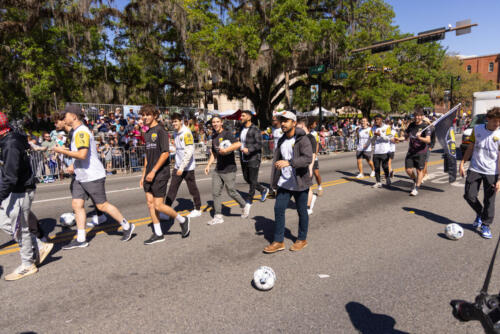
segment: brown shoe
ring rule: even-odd
[[[290,251],[297,251],[301,250],[306,247],[308,246],[307,240],[298,240],[291,246]]]
[[[264,249],[264,253],[271,254],[269,253],[274,253],[285,249],[285,245],[284,242],[273,242],[272,244],[268,246]]]

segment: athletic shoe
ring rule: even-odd
[[[129,241],[132,236],[132,234],[135,228],[135,225],[133,224],[129,224],[129,226],[130,226],[128,230],[123,230],[123,235],[121,239],[121,241]]]
[[[241,215],[241,218],[248,218],[250,213],[251,205],[252,204],[246,203],[243,209],[243,211]]]
[[[265,201],[269,193],[269,189],[267,188],[266,188],[262,191],[261,196],[261,197],[260,201],[263,202]]]
[[[370,173],[370,177],[375,177],[375,171],[373,171]]]
[[[430,175],[428,174],[427,174],[423,177],[423,181],[426,181],[430,179]]]
[[[482,225],[482,220],[480,216],[477,216],[474,222],[473,223],[473,227],[477,229],[481,227]]]
[[[42,242],[41,241],[42,245],[39,249],[38,254],[39,252],[38,265],[42,263],[43,263],[46,258],[50,253],[52,250],[54,246],[54,244],[52,243],[46,243]]]
[[[186,238],[189,236],[190,232],[190,219],[189,217],[185,217],[185,221],[184,223],[180,223],[182,235],[182,238]]]
[[[373,186],[372,184],[372,188],[381,188],[382,186],[383,185],[379,182],[376,182]]]
[[[320,196],[324,195],[323,194],[323,188],[319,187],[318,186],[318,191],[317,195]]]
[[[62,247],[63,250],[68,250],[76,248],[83,248],[88,246],[88,242],[84,241],[85,242],[80,242],[76,239],[73,239],[70,243]]]
[[[187,217],[192,218],[200,217],[202,214],[203,213],[199,210],[195,210],[197,209],[193,210],[187,215]]]
[[[95,227],[106,222],[107,220],[107,216],[103,214],[103,215],[93,215],[91,221],[87,222],[87,227]]]
[[[220,224],[224,222],[223,216],[220,214],[216,214],[213,219],[206,223],[209,225],[213,225]]]
[[[165,239],[163,235],[161,236],[159,236],[154,233],[153,233],[151,237],[148,239],[144,241],[144,245],[150,245],[155,243],[159,243],[165,241]]]
[[[390,177],[387,177],[386,180],[386,187],[390,187],[392,182],[391,181]]]
[[[37,272],[38,268],[33,264],[32,264],[28,266],[21,265],[18,267],[11,273],[5,276],[5,280],[8,281],[12,281],[20,279],[33,274]]]
[[[313,214],[313,210],[311,209],[307,209],[307,211],[308,215],[312,215]]]
[[[359,179],[364,178],[364,174],[360,173],[355,177]]]
[[[417,196],[418,194],[418,190],[415,188],[414,187],[410,193],[411,196]]]
[[[481,235],[483,238],[490,239],[492,238],[492,235],[489,226],[485,225],[482,225],[481,228]]]

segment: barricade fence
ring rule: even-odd
[[[135,146],[127,149],[120,147],[101,147],[98,152],[99,158],[108,174],[121,174],[141,172],[144,167],[144,162],[146,153],[145,146]],[[73,163],[73,159],[67,157],[61,154],[44,151],[30,151],[31,162],[31,166],[39,183],[50,183],[59,180],[72,177],[68,169]],[[345,151],[351,151],[356,149],[355,137],[343,137],[331,136],[329,137],[320,137],[320,154],[328,154],[332,152]],[[195,143],[194,157],[197,164],[206,164],[210,156],[211,144],[210,140],[206,142]],[[262,159],[272,159],[275,148],[275,140],[264,140],[262,147]],[[174,152],[171,152],[170,159],[172,160],[170,164],[173,167]],[[239,151],[237,151],[236,156],[239,160]]]

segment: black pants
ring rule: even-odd
[[[190,194],[193,197],[195,209],[200,211],[201,207],[201,200],[199,191],[196,182],[194,170],[190,171],[183,171],[180,177],[177,174],[177,169],[174,169],[172,175],[171,183],[169,188],[165,202],[167,205],[171,206],[177,195],[178,190],[181,183],[183,179],[185,180]]]
[[[495,200],[496,194],[495,185],[498,179],[498,175],[487,175],[478,173],[469,169],[467,173],[467,176],[465,184],[465,191],[464,198],[482,220],[483,224],[488,226],[493,222],[495,210]],[[482,182],[483,183],[484,197],[483,201],[484,207],[480,202],[478,198],[479,189]]]
[[[260,163],[260,161],[249,161],[247,162],[241,161],[241,165],[244,179],[250,186],[249,189],[247,202],[252,203],[256,188],[259,192],[263,192],[265,188],[258,183],[258,178]]]
[[[380,170],[381,164],[383,169],[386,176],[387,177],[389,177],[389,172],[388,163],[389,159],[388,154],[374,154],[373,156],[373,160],[375,171],[376,180],[377,182],[381,182]]]

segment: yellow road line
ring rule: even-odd
[[[76,231],[68,231],[52,237],[48,237],[55,243],[59,243],[76,238]],[[348,177],[344,178],[341,178],[322,183],[322,187],[329,187],[352,182],[358,178],[353,177]],[[92,230],[95,228],[87,228],[86,233],[93,231],[92,235],[95,231],[95,235],[103,234],[116,228],[119,224],[114,224],[108,225],[99,230]],[[136,227],[148,224],[152,222],[151,217],[144,217],[128,221],[130,223],[134,223]],[[0,255],[10,254],[19,251],[18,243],[5,247],[0,251]],[[232,207],[237,205],[236,201],[231,200],[221,203],[228,207]],[[428,166],[436,165],[442,163],[442,159],[437,161],[429,162]],[[185,217],[191,211],[185,210],[178,213]],[[405,171],[404,167],[394,169],[394,172]],[[208,205],[201,206],[201,211],[205,211],[208,207]],[[311,189],[317,189],[317,185],[313,185]],[[255,196],[253,202],[257,201],[259,197]],[[370,177],[366,176],[359,179],[367,179]],[[121,227],[117,228],[121,230]]]

